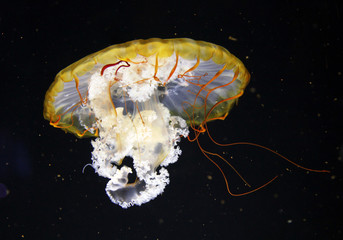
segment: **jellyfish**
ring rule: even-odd
[[[109,179],[105,189],[112,202],[125,208],[146,203],[160,195],[170,180],[166,166],[176,162],[181,154],[181,150],[178,144],[183,137],[193,142],[205,130],[207,122],[226,118],[231,108],[242,94],[249,81],[250,75],[241,61],[224,48],[215,44],[186,38],[172,39],[154,39],[136,40],[111,46],[83,58],[59,72],[46,94],[44,104],[44,118],[48,120],[52,126],[74,134],[78,137],[96,137],[91,142],[93,148],[91,165],[99,176]],[[191,130],[194,134],[193,139],[189,135]],[[132,161],[131,166],[124,159]]]

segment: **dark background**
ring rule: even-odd
[[[1,113],[0,136],[0,181],[10,194],[0,199],[0,239],[233,239],[343,239],[342,221],[343,109],[342,88],[337,86],[342,82],[342,2],[337,1],[222,1],[161,1],[157,3],[142,1],[81,2],[45,1],[9,1],[1,7],[0,24]],[[221,173],[201,153],[196,145],[183,139],[181,146],[183,153],[178,162],[168,167],[171,182],[163,194],[147,204],[125,210],[111,203],[104,190],[107,180],[97,176],[91,168],[82,169],[90,160],[92,148],[89,139],[81,140],[52,127],[42,117],[44,95],[58,71],[87,55],[111,45],[141,38],[145,39],[150,37],[168,38],[185,37],[212,42],[223,46],[242,60],[251,73],[251,81],[244,95],[226,120],[209,124],[210,130],[219,142],[251,141],[275,149],[297,163],[310,168],[331,170],[331,174],[311,173],[299,169],[273,154],[252,146],[241,146],[218,148],[205,136],[200,139],[202,146],[214,152],[223,153],[253,187],[258,187],[276,175],[281,175],[276,181],[259,191],[242,197],[229,197]],[[229,167],[221,164],[233,192],[241,193],[249,190]]]

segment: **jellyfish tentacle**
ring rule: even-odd
[[[214,155],[219,157],[234,170],[243,181],[250,187],[251,187],[248,183],[239,173],[233,166],[233,165],[229,163],[226,159],[222,157],[218,154],[215,154],[207,151],[202,148],[198,139],[197,138],[197,143],[199,147],[199,148],[206,157],[209,160],[214,164],[221,173],[224,179],[225,183],[228,193],[232,196],[243,196],[257,191],[265,187],[274,181],[278,176],[279,175],[277,175],[267,182],[256,188],[246,192],[242,193],[233,193],[230,189],[229,185],[228,180],[224,172],[221,168],[212,158],[207,155],[209,154]]]
[[[175,64],[171,71],[170,72],[169,76],[168,77],[163,84],[163,86],[165,86],[173,75],[174,74],[177,67],[178,66],[179,56],[180,55],[176,54]]]

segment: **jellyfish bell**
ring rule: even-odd
[[[235,102],[242,95],[250,76],[242,62],[222,47],[210,43],[183,38],[184,39],[159,39],[137,40],[112,46],[83,58],[59,72],[46,94],[44,105],[44,116],[53,126],[74,134],[78,137],[96,137],[92,142],[92,166],[99,175],[109,179],[105,190],[111,201],[124,208],[145,203],[160,195],[169,181],[169,175],[166,166],[177,161],[182,151],[177,144],[182,138],[189,136],[189,128],[195,132],[195,138],[189,140],[197,139],[198,134],[204,131],[207,122],[218,119],[224,119]],[[124,158],[132,158],[133,167],[125,165]],[[137,180],[129,181],[129,174],[134,174]]]

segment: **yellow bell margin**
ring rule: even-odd
[[[68,66],[57,74],[54,81],[46,93],[45,97],[43,114],[45,119],[53,122],[57,121],[59,117],[56,113],[54,105],[56,95],[64,90],[64,82],[69,82],[74,80],[74,76],[81,76],[92,70],[97,63],[105,65],[113,63],[119,60],[123,60],[134,59],[138,54],[147,57],[157,54],[159,58],[166,58],[171,56],[174,52],[179,56],[185,59],[193,60],[198,58],[204,61],[211,60],[220,65],[226,64],[226,70],[233,70],[238,73],[238,79],[242,80],[241,90],[243,91],[249,81],[250,77],[249,73],[241,61],[224,48],[218,45],[202,41],[198,41],[186,38],[166,39],[153,38],[145,40],[139,39],[120,44],[113,45],[95,53],[91,54]],[[67,130],[73,132],[71,128]]]

